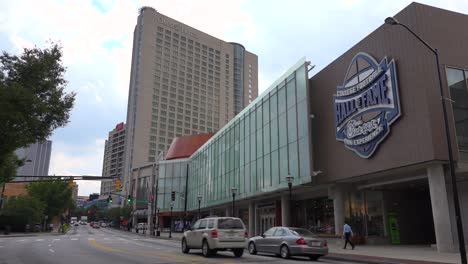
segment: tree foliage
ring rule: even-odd
[[[67,82],[64,77],[65,68],[62,64],[62,47],[56,43],[50,43],[50,47],[42,49],[36,47],[32,48],[25,48],[20,56],[3,52],[0,57],[0,167],[17,166],[10,158],[16,149],[38,142],[46,140],[56,128],[65,126],[68,122],[75,97],[75,93],[66,93],[65,90]],[[0,174],[6,181],[15,176],[10,174]]]
[[[58,181],[42,182],[34,182],[27,185],[28,194],[34,198],[44,203],[46,206],[44,210],[44,214],[48,216],[50,219],[63,213],[67,209],[73,206],[72,192],[72,188],[67,181],[63,181],[57,180]]]
[[[12,225],[13,230],[23,230],[27,223],[32,227],[36,223],[42,223],[43,213],[46,206],[43,202],[36,199],[28,195],[24,195],[20,196],[13,200],[10,199],[6,204],[4,209],[2,213],[1,221],[1,225],[7,224]]]

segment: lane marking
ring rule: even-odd
[[[94,240],[90,241],[90,243],[91,244],[96,247],[101,249],[113,252],[125,252],[127,251],[111,248],[113,247],[109,247],[98,243]]]
[[[52,249],[49,249],[50,252],[54,253],[56,252]]]
[[[34,241],[41,242],[39,241],[44,241],[44,239],[37,239]]]
[[[48,247],[51,247],[53,245],[49,244]]]
[[[96,239],[94,238],[88,238],[89,241],[94,240]]]
[[[22,239],[17,241],[22,242],[27,241],[24,239]]]
[[[76,241],[79,239],[77,238],[71,238],[71,240]]]

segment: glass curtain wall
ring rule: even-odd
[[[466,70],[451,68],[447,68],[446,70],[448,86],[450,90],[451,99],[453,100],[452,104],[456,129],[456,133],[457,141],[461,159],[466,160],[468,159],[468,94],[467,85],[468,71]]]
[[[309,110],[307,96],[308,78],[307,65],[303,59],[278,80],[266,91],[233,119],[213,137],[191,156],[190,171],[188,182],[188,210],[194,210],[198,208],[198,196],[202,197],[201,208],[230,202],[232,198],[231,188],[237,188],[236,199],[242,199],[263,193],[270,192],[287,187],[286,175],[290,174],[294,176],[294,185],[312,182],[310,165],[309,120]]]
[[[173,211],[185,211],[185,197],[186,189],[187,169],[188,159],[182,159],[184,160],[164,161],[160,161],[159,166],[159,172],[157,194],[157,204],[156,206],[161,212],[170,211],[171,192],[175,191],[175,198],[174,202]]]

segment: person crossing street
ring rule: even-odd
[[[343,233],[345,241],[345,244],[343,249],[347,249],[346,248],[349,241],[350,246],[351,245],[353,251],[355,247],[355,246],[349,238],[353,236],[353,232],[350,226],[345,222],[344,226],[343,227]]]

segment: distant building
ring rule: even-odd
[[[16,155],[20,158],[26,159],[25,165],[17,169],[17,176],[48,176],[51,155],[52,141],[46,139],[46,141],[39,143],[32,144],[25,148],[21,148],[15,151]]]
[[[77,201],[78,197],[78,184],[74,182],[73,181],[72,197],[75,202]]]
[[[52,141],[47,140],[41,143],[36,143],[24,148],[21,148],[15,151],[15,153],[18,157],[26,160],[25,165],[17,169],[16,176],[46,176],[48,175],[51,153]],[[2,207],[5,206],[5,202],[11,199],[16,199],[17,196],[28,194],[26,189],[27,183],[14,183],[15,179],[13,181],[5,185],[5,190],[3,195],[3,199]],[[31,177],[29,180],[35,179]]]
[[[141,7],[134,32],[130,82],[126,125],[127,134],[124,172],[123,191],[129,193],[138,186],[146,186],[147,175],[140,175],[137,179],[131,175],[134,170],[153,164],[161,153],[166,151],[174,138],[193,134],[212,133],[217,131],[258,96],[258,58],[239,43],[227,42],[209,35],[201,31],[166,16],[150,7]],[[136,185],[130,186],[131,181]]]
[[[125,137],[126,130],[123,122],[116,125],[115,129],[109,132],[108,138],[105,142],[105,146],[103,162],[103,167],[102,176],[109,177],[116,177],[112,180],[103,180],[101,183],[101,195],[108,195],[112,192],[116,192],[116,183],[117,179],[122,180],[123,172],[124,157]]]

